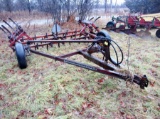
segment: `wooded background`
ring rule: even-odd
[[[113,5],[113,3],[112,0],[0,0],[0,12],[4,12],[5,11],[9,12],[18,11],[29,11],[29,13],[36,10],[37,11],[39,11],[49,13],[55,18],[59,20],[59,21],[63,19],[64,16],[68,22],[70,16],[75,15],[79,17],[79,18],[83,20],[89,14],[93,12],[93,9],[103,8],[105,9],[101,11],[104,13],[105,12],[110,12],[106,10],[108,9],[124,7],[128,7],[129,8],[131,12],[139,12],[144,14],[145,13],[155,13],[160,12],[160,0],[125,0],[125,3],[121,4],[123,5],[118,5],[117,2],[117,0],[116,1]]]

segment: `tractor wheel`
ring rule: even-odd
[[[129,25],[128,23],[128,28],[133,29],[135,28],[135,25]]]
[[[159,28],[156,32],[156,35],[159,39],[160,37],[160,30]]]
[[[120,30],[124,30],[125,29],[125,25],[121,25],[118,27]]]
[[[115,28],[115,26],[114,22],[111,21],[107,23],[106,28],[111,28],[109,29]]]
[[[15,51],[18,63],[20,69],[25,69],[27,67],[27,63],[26,59],[25,50],[22,44],[20,43],[16,43],[15,46]]]
[[[97,36],[101,36],[105,37],[109,39],[111,39],[111,38],[107,31],[103,30],[99,32],[98,31]]]

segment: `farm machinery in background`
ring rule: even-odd
[[[62,32],[60,32],[60,28],[61,27],[56,24],[54,26],[51,34],[46,34],[41,36],[37,36],[31,37],[22,29],[23,28],[10,18],[8,19],[14,24],[15,24],[16,29],[11,26],[8,22],[4,21],[4,22],[7,26],[2,25],[0,28],[7,36],[9,40],[9,47],[14,51],[17,58],[18,64],[21,69],[23,69],[27,67],[27,63],[26,56],[31,53],[35,54],[62,62],[79,67],[90,70],[96,72],[108,75],[134,83],[139,85],[141,89],[143,89],[148,86],[149,81],[148,80],[146,76],[146,75],[141,76],[135,75],[131,75],[131,73],[123,73],[119,71],[121,70],[120,65],[123,60],[123,53],[121,49],[117,43],[113,40],[112,40],[107,31],[101,30],[101,32],[97,26],[93,23],[100,18],[98,16],[98,18],[94,20],[94,22],[90,22],[94,19],[93,18],[88,21],[83,21],[79,20],[79,24],[83,25],[82,26],[82,29],[78,30]],[[54,46],[54,45],[58,45],[59,46],[67,43],[71,44],[76,43],[84,43],[88,45],[88,46],[83,49],[78,49],[77,51],[69,53],[59,56],[52,55],[39,51],[41,46],[46,46],[47,49]],[[97,67],[69,59],[68,58],[75,55],[80,55],[97,65],[99,65]],[[112,47],[116,57],[114,60],[111,56],[110,48]],[[98,53],[103,56],[102,57],[98,57],[93,54]],[[8,30],[9,27],[12,31]]]
[[[112,21],[110,21],[106,24],[106,28],[103,29],[111,30],[117,32],[123,32],[127,34],[136,34],[138,35],[138,32],[141,37],[143,34],[146,35],[150,34],[149,30],[154,29],[159,29],[156,31],[156,35],[159,39],[160,37],[160,20],[158,18],[154,17],[153,17],[152,21],[147,21],[142,17],[141,16],[139,17],[134,15],[131,15],[127,16],[122,16],[116,17],[112,17]],[[139,32],[137,31],[137,29],[144,29],[144,32],[140,32],[142,31],[142,30]],[[143,33],[141,34],[139,33],[141,33]]]

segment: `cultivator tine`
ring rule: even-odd
[[[2,21],[7,25],[13,30],[14,30],[12,26],[11,28],[11,25],[4,20]]]
[[[34,39],[35,41],[37,39],[35,34]]]
[[[15,26],[19,29],[21,29],[21,25],[20,27],[15,21],[10,18],[8,19],[12,22],[14,22],[12,23],[16,25]]]
[[[45,38],[48,38],[48,35],[47,32]]]
[[[102,18],[100,16],[98,17],[93,21],[95,22],[100,18]]]
[[[39,49],[38,42],[35,47],[35,50]]]
[[[90,21],[95,18],[93,17],[88,20]]]
[[[1,31],[2,30],[6,35],[7,33],[4,29],[0,27]]]
[[[58,47],[60,48],[60,43],[58,43]]]
[[[1,25],[3,28],[4,29],[9,33],[11,34],[11,32],[3,25]]]
[[[61,39],[62,40],[64,40],[62,36]],[[62,44],[65,45],[64,41]]]
[[[50,41],[49,45],[52,47],[53,47],[53,45]]]
[[[48,51],[48,44],[46,46]]]
[[[68,35],[68,30],[63,34],[63,38],[66,38],[67,33]]]
[[[54,36],[54,33],[52,31],[52,36]]]
[[[76,33],[74,35],[76,39],[77,32],[77,28],[74,33]]]

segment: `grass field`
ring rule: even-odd
[[[109,32],[112,38],[121,46],[124,53],[124,58],[123,67],[127,69],[126,63],[127,58],[128,46],[127,42],[130,38],[131,43],[130,50],[130,73],[142,75],[146,74],[150,82],[149,86],[145,90],[141,90],[137,85],[126,82],[116,78],[111,77],[66,64],[39,56],[33,54],[27,58],[28,65],[27,69],[21,70],[18,67],[15,55],[8,46],[8,42],[4,35],[0,31],[0,104],[0,118],[5,119],[93,119],[159,119],[160,111],[160,43],[160,39],[155,37],[155,30],[151,31],[151,36],[140,38],[133,35],[128,35],[120,33]],[[75,44],[71,45],[66,44],[60,48],[56,46],[48,51],[43,48],[39,49],[44,52],[48,52],[55,55],[62,54],[82,48],[88,46],[85,44]],[[41,34],[51,31],[51,25],[44,26],[37,26],[34,30],[32,26],[28,28],[25,27],[26,32],[34,36],[34,33]],[[73,57],[72,59],[87,63],[89,62],[82,57]],[[99,21],[98,24],[102,25],[106,22]],[[64,29],[69,27],[64,25]]]

